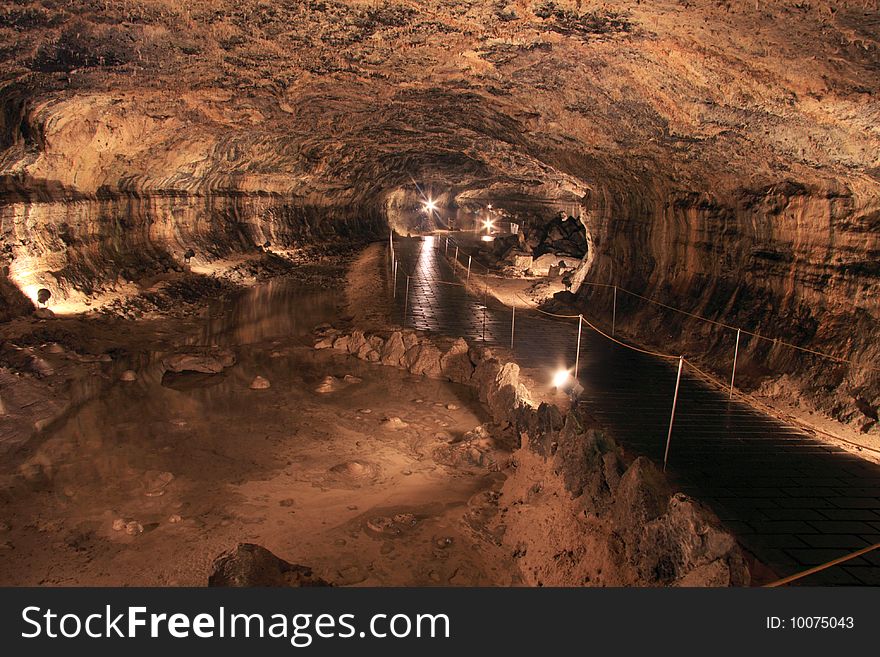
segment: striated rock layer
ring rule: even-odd
[[[225,0],[93,2],[15,0],[0,10],[0,211],[5,272],[0,278],[1,318],[27,311],[41,285],[54,290],[56,301],[87,294],[97,284],[170,266],[188,247],[210,260],[270,242],[288,245],[348,232],[376,233],[384,220],[401,232],[413,226],[422,194],[442,201],[437,224],[490,203],[528,221],[548,220],[560,208],[582,218],[589,250],[577,281],[612,282],[677,307],[856,361],[859,367],[827,367],[766,345],[744,345],[757,374],[788,372],[818,396],[844,395],[826,403],[870,421],[880,401],[878,377],[861,364],[876,361],[880,186],[880,49],[878,8],[875,0],[643,1],[544,0],[312,1]],[[731,333],[720,336],[683,316],[665,316],[630,299],[619,308],[621,327],[650,330],[670,350],[699,353],[720,371],[731,359]],[[584,285],[580,292],[590,308],[608,310],[609,298]]]

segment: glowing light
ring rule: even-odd
[[[428,199],[423,205],[425,212],[430,213],[434,213],[437,209],[437,203],[432,199]]]
[[[492,236],[488,235],[485,235],[481,236],[481,241],[488,242],[493,242],[495,238]]]
[[[484,225],[484,228],[488,231],[492,230],[494,223],[491,219],[490,219],[483,221]]]
[[[553,376],[553,386],[556,388],[562,388],[569,381],[570,375],[570,371],[567,369],[560,369],[555,372]]]

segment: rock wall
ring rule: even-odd
[[[644,456],[627,463],[622,451],[592,418],[574,409],[564,416],[554,405],[533,403],[527,388],[519,382],[519,366],[504,362],[489,349],[472,347],[463,339],[438,338],[410,330],[370,332],[337,330],[324,325],[316,330],[315,348],[338,350],[366,361],[403,368],[413,373],[473,386],[495,422],[495,431],[515,435],[519,446],[509,459],[506,479],[499,501],[499,526],[520,567],[524,581],[533,586],[598,586],[609,585],[746,586],[751,578],[734,537],[724,529],[711,511],[681,493],[673,493],[663,475]],[[478,463],[490,461],[478,455],[473,460]]]
[[[880,404],[880,371],[876,367],[880,353],[880,267],[880,202],[864,189],[787,183],[722,197],[660,189],[645,195],[645,188],[594,199],[582,218],[596,250],[590,265],[580,272],[586,281],[618,285],[666,304],[718,322],[852,361],[851,365],[811,355],[774,342],[743,335],[740,345],[737,380],[752,391],[784,377],[789,384],[779,392],[789,401],[800,401],[863,430],[876,430],[877,409]],[[617,327],[668,353],[682,353],[712,367],[724,380],[729,378],[737,332],[659,306],[618,292]],[[582,285],[578,296],[591,315],[610,322],[612,297],[609,289]]]
[[[141,193],[77,196],[60,200],[55,192],[45,189],[43,194],[25,194],[9,188],[5,196],[0,195],[0,235],[5,249],[0,257],[5,264],[2,289],[9,289],[0,316],[9,317],[29,310],[25,296],[35,305],[37,291],[44,287],[51,291],[54,308],[69,302],[88,302],[92,296],[109,289],[117,289],[132,281],[183,269],[188,249],[195,251],[193,262],[206,272],[210,272],[214,261],[257,253],[265,244],[282,249],[337,239],[359,239],[378,236],[385,222],[380,212],[366,207],[339,207],[296,200],[273,194],[212,194],[206,195]]]

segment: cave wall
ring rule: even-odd
[[[651,186],[594,195],[582,219],[594,243],[595,253],[590,266],[585,268],[579,296],[591,313],[610,323],[612,296],[610,290],[589,283],[613,284],[695,315],[851,361],[851,365],[799,351],[783,344],[742,335],[737,370],[738,384],[751,390],[784,377],[789,385],[777,392],[798,404],[799,394],[813,406],[865,430],[873,428],[880,399],[880,373],[877,368],[880,332],[880,205],[875,195],[841,186],[815,187],[789,182],[754,190],[741,190],[727,199]],[[729,379],[735,345],[735,331],[618,292],[617,327],[669,354],[681,353],[709,366],[724,380]]]
[[[38,288],[46,287],[53,293],[52,306],[64,308],[65,304],[83,302],[101,291],[182,268],[186,249],[193,248],[197,262],[208,264],[216,260],[256,253],[267,241],[272,247],[287,248],[329,240],[374,238],[380,234],[385,223],[382,211],[365,206],[334,206],[320,200],[292,199],[279,195],[216,193],[205,195],[112,193],[100,198],[82,195],[66,199],[44,193],[30,197],[10,193],[0,205],[0,231],[6,275],[4,285],[16,287],[35,303]],[[8,317],[28,311],[28,304],[17,304],[10,297],[3,311]]]

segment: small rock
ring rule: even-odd
[[[367,579],[367,574],[362,571],[357,565],[350,565],[339,570],[338,573],[340,577],[339,583],[343,585],[351,585],[361,583]]]
[[[253,380],[250,385],[250,389],[255,390],[261,390],[270,388],[270,382],[265,378],[261,376],[257,375]]]
[[[362,383],[363,379],[354,375],[346,374],[343,379],[346,383],[353,384]]]
[[[358,413],[364,414],[368,414],[372,413],[372,410],[368,408],[363,408],[365,409],[360,409],[359,408]]]
[[[113,521],[112,526],[113,531],[121,531],[125,530],[126,526],[126,522],[120,518],[118,518]]]
[[[341,387],[339,380],[332,376],[327,375],[322,381],[315,390],[318,394],[325,394],[333,392],[337,390]]]
[[[453,411],[458,410],[458,406],[454,404],[451,403],[446,405],[447,410]]]
[[[41,431],[51,424],[53,418],[42,418],[44,419],[39,419],[34,422],[33,426],[36,431]]]
[[[120,378],[121,381],[132,382],[137,379],[137,375],[135,371],[129,369],[124,371],[121,375]]]
[[[387,428],[393,430],[400,430],[408,427],[410,425],[405,422],[398,417],[394,416],[396,417],[391,417],[384,420],[382,424]]]
[[[37,308],[33,313],[34,317],[41,319],[52,319],[55,317],[55,313],[51,310],[47,308]]]
[[[279,505],[283,507],[289,507],[293,506],[295,502],[293,498],[287,498],[280,501]]]
[[[174,524],[180,523],[182,520],[181,516],[177,514],[173,514],[168,518],[168,522]]]
[[[144,477],[144,483],[146,490],[145,495],[148,497],[158,497],[164,495],[166,486],[172,482],[175,476],[169,472],[148,471]]]
[[[401,471],[401,474],[405,476],[409,476],[413,474],[411,470],[407,469],[405,469]]]
[[[144,530],[142,525],[136,521],[131,521],[125,524],[125,530],[126,534],[133,536],[141,534]]]

